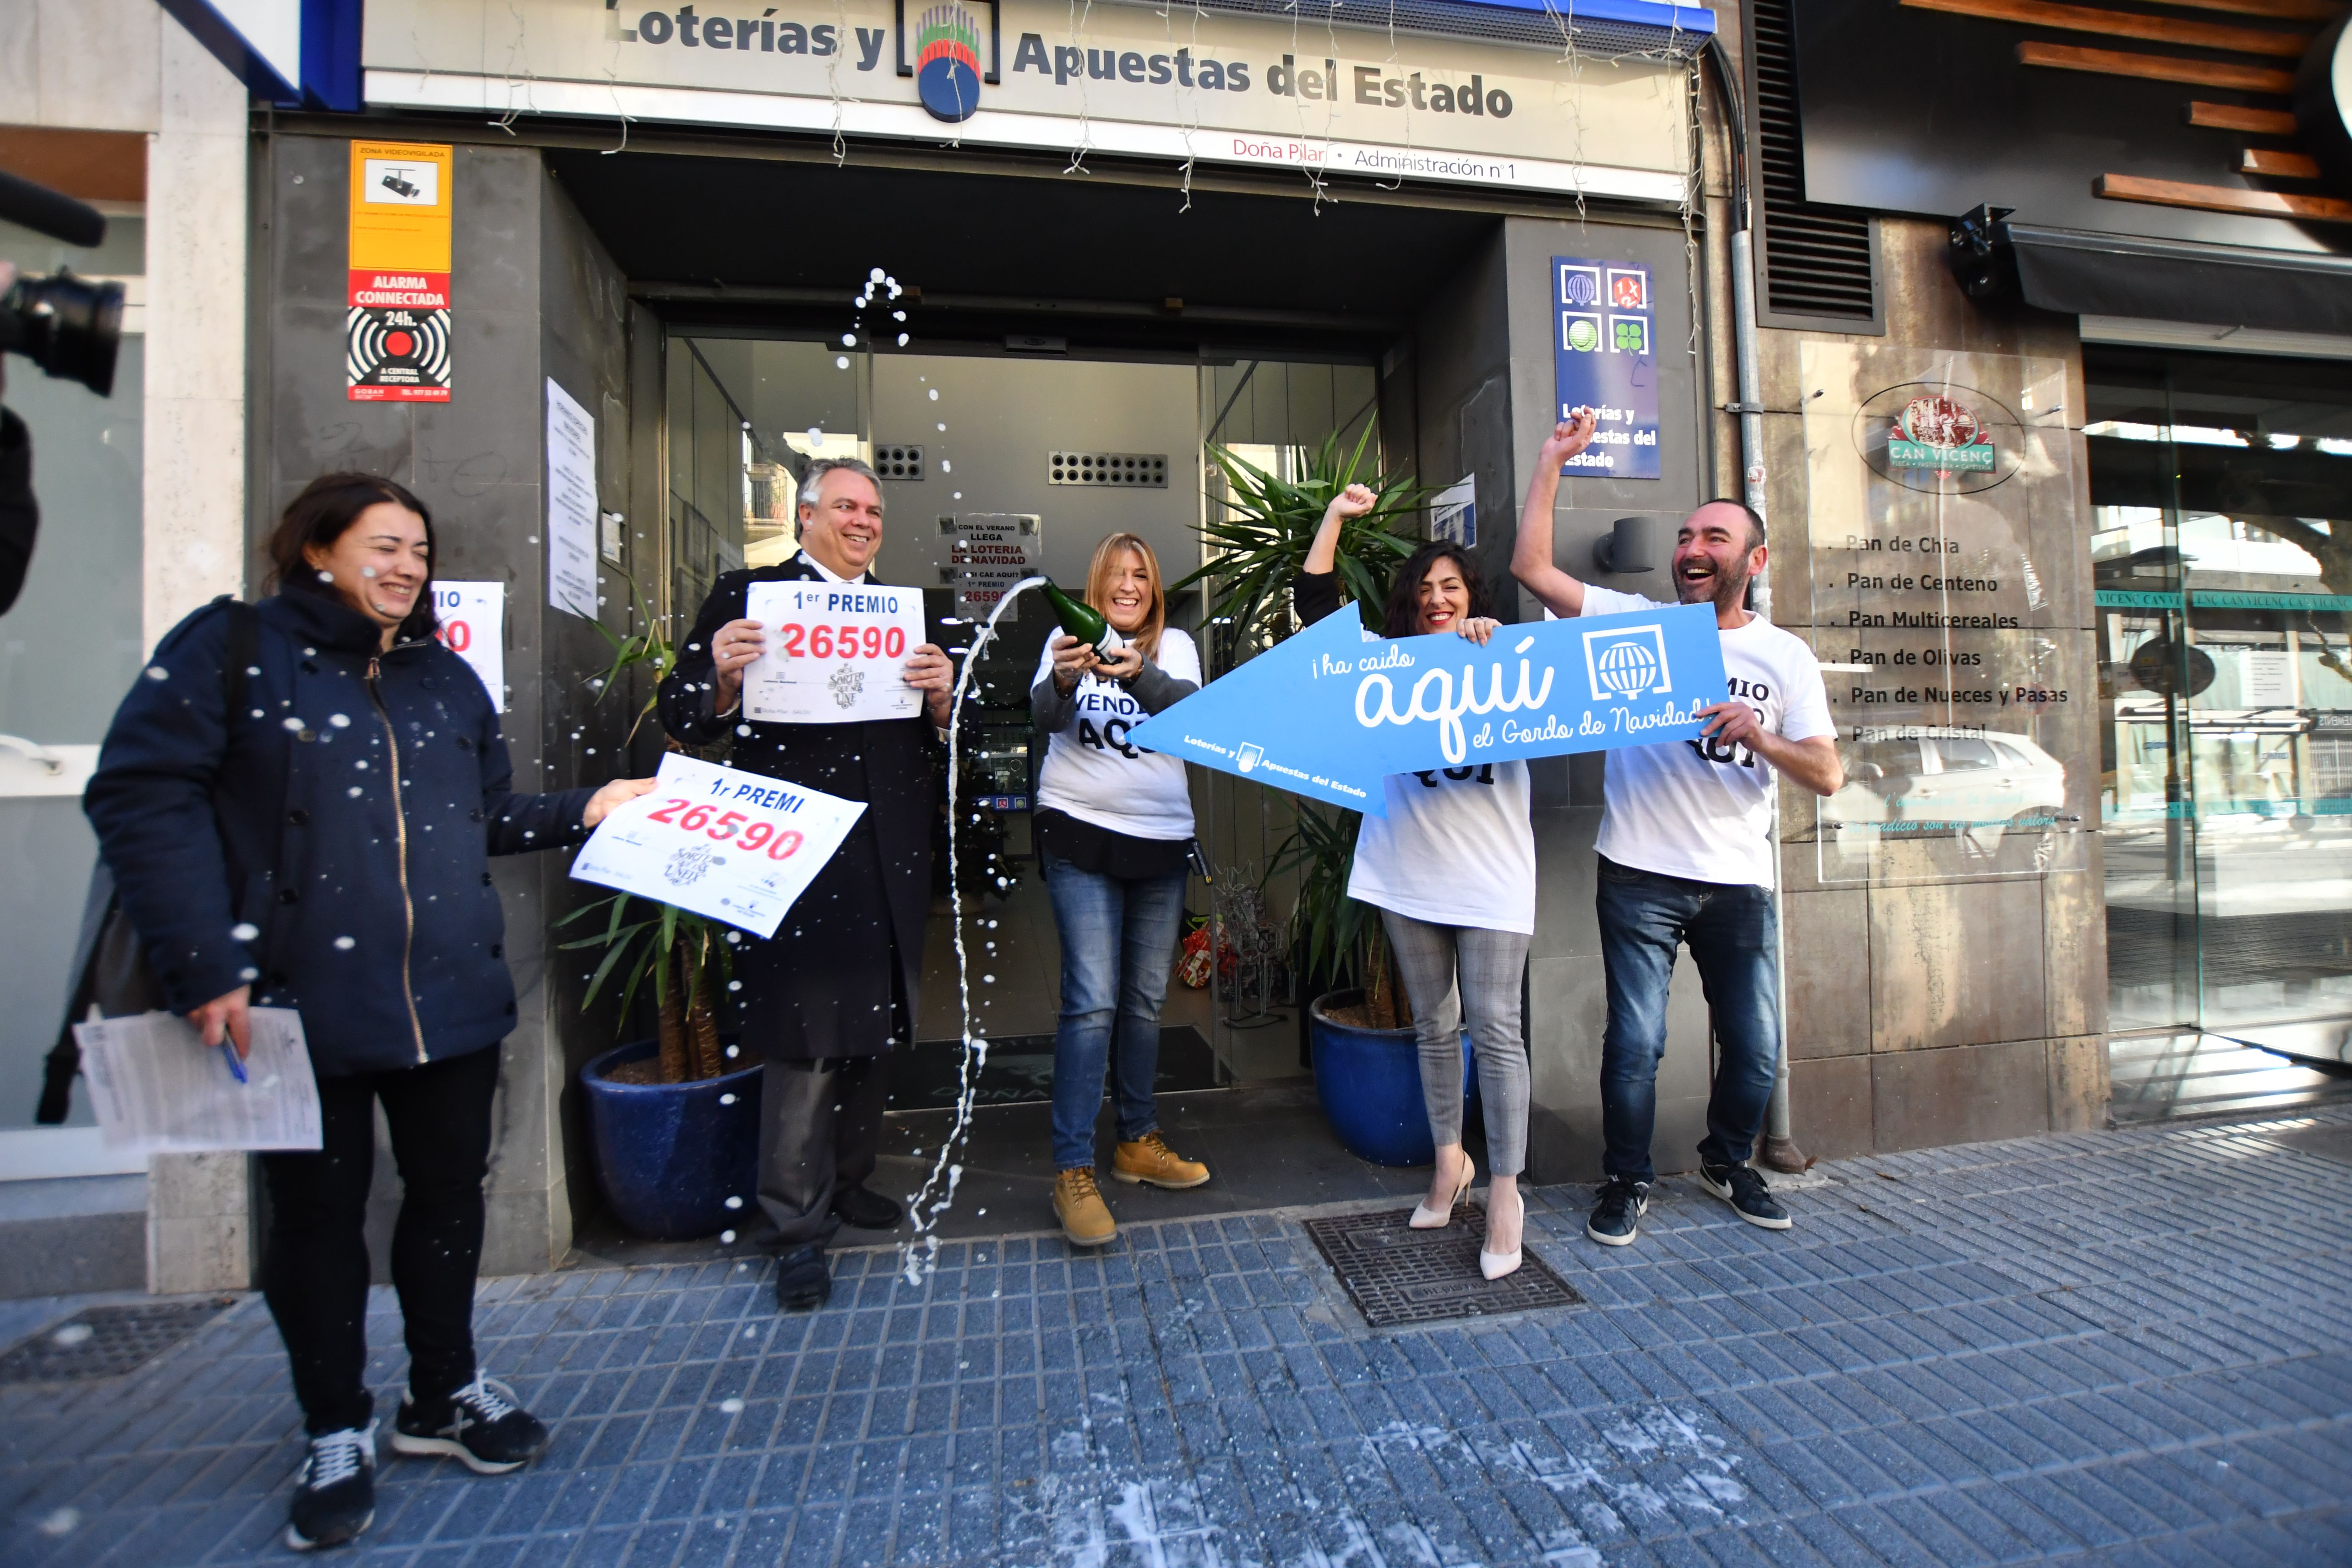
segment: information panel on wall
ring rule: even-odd
[[[1552,260],[1557,418],[1579,407],[1591,407],[1599,421],[1591,446],[1564,464],[1564,475],[1651,479],[1661,478],[1660,436],[1654,302],[1650,268],[1637,264],[1597,258],[1553,257]]]
[[[1821,879],[1880,882],[2042,872],[2084,866],[2096,767],[2096,693],[2087,579],[2074,569],[2077,500],[2061,361],[1854,343],[1805,342],[1801,353],[1814,637],[1847,773],[1844,787],[1819,805]]]
[[[346,347],[348,400],[371,402],[447,402],[450,397],[450,317],[452,215],[451,146],[355,141],[350,146],[349,287]]]

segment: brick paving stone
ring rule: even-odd
[[[888,1250],[838,1255],[834,1306],[808,1318],[771,1313],[763,1263],[719,1261],[485,1280],[476,1313],[482,1362],[557,1426],[556,1443],[533,1469],[508,1479],[383,1456],[376,1525],[345,1560],[380,1568],[910,1564],[951,1568],[1095,1564],[1554,1568],[2032,1563],[2340,1565],[2352,1560],[2352,1167],[2269,1142],[2264,1131],[2352,1120],[2341,1110],[2225,1126],[2148,1128],[1873,1157],[1817,1166],[1827,1184],[1786,1190],[1797,1228],[1761,1234],[1679,1177],[1664,1182],[1634,1247],[1602,1250],[1582,1238],[1585,1188],[1530,1191],[1529,1240],[1587,1298],[1588,1307],[1370,1333],[1288,1215],[1125,1226],[1119,1247],[1078,1256],[1051,1235],[946,1245],[920,1286]],[[248,1298],[147,1368],[99,1384],[0,1390],[0,1563],[139,1567],[276,1560],[299,1427],[267,1312]],[[394,1301],[371,1300],[369,1377],[390,1411],[404,1365]]]

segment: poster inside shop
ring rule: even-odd
[[[1042,520],[1035,514],[965,513],[941,521],[950,533],[949,584],[955,589],[954,615],[964,619],[985,620],[1013,585],[1037,571],[1042,556]],[[1018,604],[1005,615],[1008,622],[1018,618]]]
[[[748,589],[746,616],[762,626],[767,650],[744,668],[742,695],[744,715],[756,721],[803,724],[844,723],[912,718],[922,710],[923,694],[902,678],[905,662],[924,640],[922,592],[914,588],[811,581],[756,583]]]
[[[431,586],[436,624],[436,637],[461,658],[480,679],[497,712],[507,709],[503,668],[503,617],[505,584],[499,582],[436,580]]]
[[[450,399],[451,146],[353,141],[350,152],[349,289],[346,346],[348,399],[367,402],[446,402]]]
[[[1597,415],[1597,429],[1590,447],[1564,463],[1563,475],[1650,479],[1661,478],[1656,326],[1651,269],[1644,266],[1592,258],[1553,257],[1557,418],[1563,419],[1579,406],[1590,406]]]
[[[672,753],[662,758],[655,791],[616,806],[604,819],[571,865],[571,876],[695,912],[767,938],[773,936],[784,914],[838,848],[866,806],[769,777]]]

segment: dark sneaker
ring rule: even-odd
[[[1626,1246],[1636,1238],[1639,1218],[1645,1212],[1651,1189],[1650,1184],[1638,1182],[1621,1176],[1612,1176],[1599,1190],[1586,1227],[1588,1236],[1596,1242],[1611,1246]]]
[[[395,1451],[407,1456],[445,1456],[456,1458],[478,1474],[500,1474],[520,1468],[545,1449],[551,1436],[549,1427],[520,1406],[510,1387],[478,1373],[475,1382],[444,1397],[404,1400],[391,1441]]]
[[[895,1229],[904,1218],[905,1211],[900,1203],[862,1185],[836,1191],[831,1206],[834,1213],[846,1225],[858,1228],[881,1231]]]
[[[1727,1165],[1702,1165],[1700,1183],[1709,1193],[1728,1203],[1745,1221],[1766,1229],[1789,1229],[1793,1222],[1787,1209],[1772,1196],[1765,1179],[1748,1164]]]
[[[374,1466],[376,1424],[372,1420],[365,1427],[342,1429],[310,1437],[307,1455],[298,1473],[285,1541],[289,1549],[299,1552],[342,1544],[358,1537],[372,1521],[374,1505],[373,1474]]]
[[[791,1311],[812,1311],[824,1307],[829,1300],[831,1282],[824,1248],[820,1246],[803,1246],[778,1255],[775,1280],[776,1300],[780,1310]]]

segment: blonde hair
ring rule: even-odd
[[[1122,554],[1132,552],[1142,561],[1150,586],[1150,605],[1140,630],[1127,637],[1149,658],[1157,661],[1160,637],[1165,625],[1165,605],[1160,567],[1150,544],[1135,533],[1120,531],[1107,535],[1097,545],[1088,567],[1086,595],[1087,603],[1108,617],[1111,575]]]

